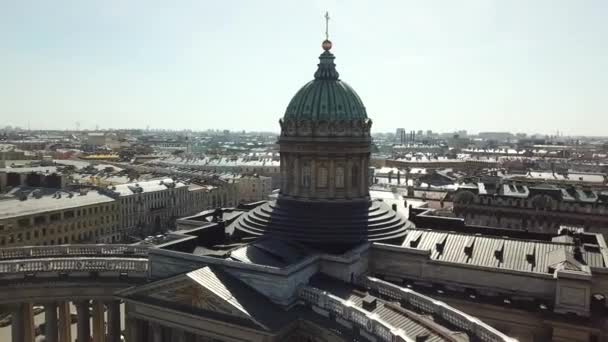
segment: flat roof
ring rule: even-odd
[[[126,196],[131,195],[137,193],[135,189],[140,188],[144,194],[145,193],[160,191],[168,189],[168,184],[175,184],[175,188],[179,188],[187,186],[183,183],[179,182],[175,182],[169,178],[167,179],[155,180],[129,183],[116,185],[112,187],[112,190],[120,194],[120,196]]]
[[[38,166],[36,167],[26,167],[4,168],[0,168],[0,172],[13,173],[37,173],[48,174],[57,173],[57,167],[53,166]]]
[[[0,219],[5,219],[29,215],[38,214],[55,211],[97,204],[114,202],[114,199],[106,195],[101,194],[96,191],[89,191],[85,196],[75,192],[71,198],[66,191],[60,191],[61,195],[60,198],[49,195],[44,195],[40,198],[36,198],[30,194],[24,201],[15,198],[0,200]]]

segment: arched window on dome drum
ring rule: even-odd
[[[337,166],[335,172],[335,187],[338,188],[343,188],[344,186],[344,168],[340,166]]]
[[[311,168],[309,163],[307,161],[303,166],[302,168],[301,185],[305,187],[310,186],[311,180]]]
[[[317,183],[317,187],[322,188],[323,188],[327,187],[328,179],[328,169],[325,167],[320,167],[318,170]]]
[[[352,181],[351,183],[353,187],[355,187],[357,186],[359,182],[359,178],[358,167],[355,165],[352,166],[351,181]]]

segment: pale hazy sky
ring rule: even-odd
[[[464,129],[471,131],[562,132],[573,134],[608,135],[608,0],[565,0],[321,1],[85,0],[0,0],[0,124],[36,128],[73,129],[79,121],[81,128],[146,128],[196,129],[219,128],[279,131],[278,121],[292,96],[315,72],[324,30],[324,10],[330,10],[330,35],[340,76],[360,94],[374,123],[374,131],[394,131],[395,127],[441,131]]]

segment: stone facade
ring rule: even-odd
[[[280,139],[282,185],[280,195],[294,198],[327,199],[362,199],[369,198],[369,171],[370,143],[369,130],[371,122],[364,124],[366,135],[355,139],[341,139],[328,144],[327,138],[319,137],[296,136],[282,135]]]
[[[606,194],[578,189],[568,191],[560,187],[546,185],[535,191],[535,188],[521,185],[500,184],[496,192],[488,192],[487,187],[481,188],[486,192],[480,191],[478,186],[469,186],[459,189],[454,196],[454,213],[466,220],[467,224],[474,225],[519,229],[541,232],[556,233],[560,226],[580,227],[592,232],[608,234],[608,198]],[[579,193],[584,199],[577,198]]]
[[[120,193],[118,200],[121,208],[121,224],[123,235],[136,234],[150,235],[174,227],[176,218],[192,215],[206,209],[237,205],[237,194],[234,187],[228,186],[222,187],[189,185],[166,179],[120,185],[113,187],[113,191]]]
[[[0,247],[67,244],[87,242],[118,242],[121,236],[118,204],[112,198],[94,192],[82,195],[78,194],[69,199],[68,194],[63,193],[59,199],[57,194],[53,199],[46,195],[39,199],[32,196],[22,201],[22,206],[31,205],[32,209],[10,217],[0,218]],[[0,202],[0,210],[10,210],[6,207],[21,201],[17,199],[12,199],[7,202]],[[50,209],[57,205],[57,209]]]

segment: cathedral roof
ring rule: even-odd
[[[286,110],[284,117],[284,121],[292,120],[299,121],[303,120],[320,121],[338,121],[343,120],[347,121],[368,119],[365,107],[356,92],[346,83],[339,79],[339,74],[335,67],[334,61],[335,57],[330,51],[332,43],[326,40],[323,44],[324,52],[319,56],[320,61],[317,70],[314,75],[314,79],[303,86],[295,95],[290,102]]]

